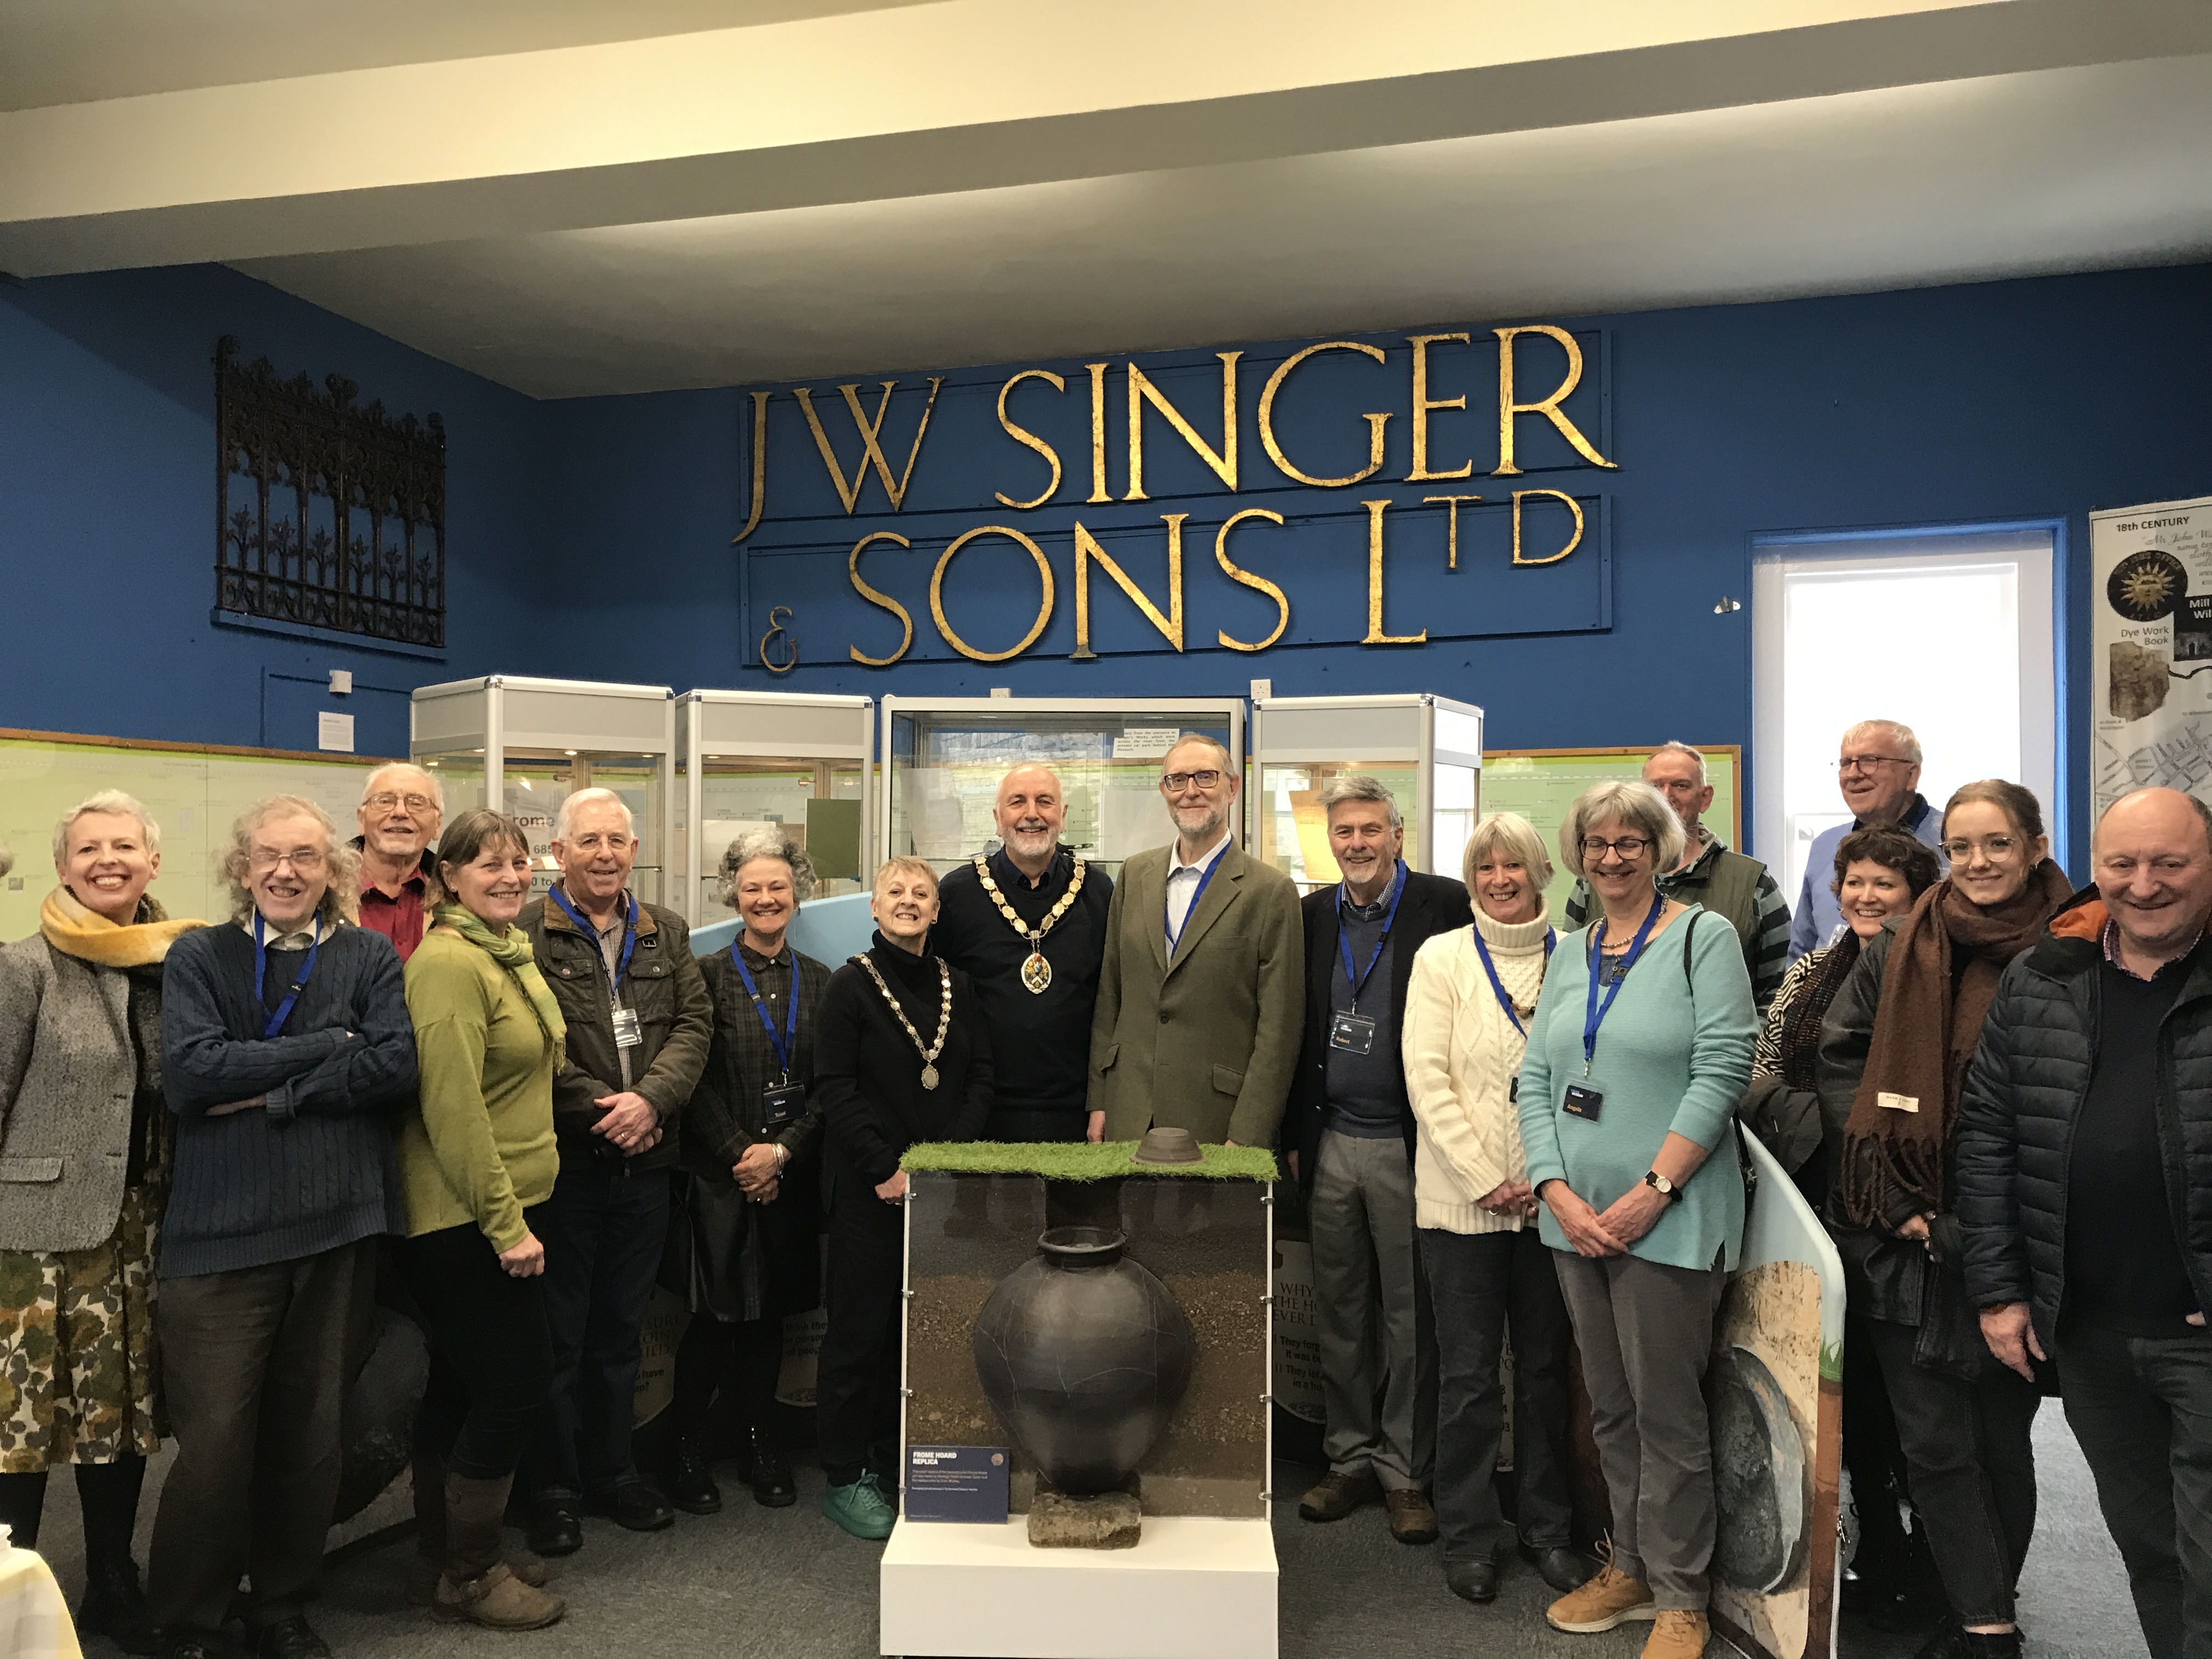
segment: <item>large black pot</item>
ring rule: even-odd
[[[971,1345],[981,1386],[1012,1437],[1057,1489],[1072,1494],[1092,1494],[1118,1489],[1155,1443],[1190,1382],[1195,1351],[1193,1327],[1158,1278],[1124,1256],[1127,1238],[1117,1231],[1064,1226],[1042,1234],[1038,1254],[997,1285],[975,1322]]]

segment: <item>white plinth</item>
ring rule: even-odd
[[[957,1656],[962,1659],[1277,1659],[1277,1569],[1268,1521],[1146,1516],[1140,1544],[1128,1550],[1038,1549],[1027,1543],[1026,1516],[1015,1516],[1003,1526],[898,1522],[880,1564],[880,1653],[890,1656]]]

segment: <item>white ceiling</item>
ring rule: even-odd
[[[0,0],[0,266],[24,275],[215,258],[532,395],[556,397],[1061,356],[1231,340],[1863,290],[2212,257],[2212,6],[2196,0],[1605,0],[1533,12],[1517,0],[1371,0],[1354,39],[1335,0],[942,0],[904,6],[856,0],[384,0],[367,29],[359,0]]]

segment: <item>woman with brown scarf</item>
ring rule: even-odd
[[[2021,1652],[2013,1614],[2014,1587],[2034,1526],[2035,1492],[2030,1430],[2039,1393],[1990,1358],[1965,1297],[1954,1198],[1957,1109],[1964,1079],[2000,976],[2071,894],[2069,881],[2049,856],[2039,805],[2027,789],[1991,779],[1962,787],[1946,805],[1942,845],[1951,872],[1865,949],[1830,1008],[1820,1048],[1818,1079],[1834,1184],[1827,1216],[1845,1267],[1849,1297],[1875,1352],[1907,1460],[1911,1499],[1924,1521],[1954,1619],[1921,1650],[1920,1659],[1996,1659]]]

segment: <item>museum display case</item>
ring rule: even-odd
[[[1339,879],[1320,799],[1331,779],[1358,775],[1375,775],[1394,792],[1405,820],[1404,858],[1410,869],[1457,878],[1463,850],[1480,814],[1484,716],[1478,707],[1422,692],[1371,696],[1258,699],[1252,707],[1252,744],[1255,784],[1248,794],[1252,854],[1288,872],[1305,892]]]
[[[816,870],[817,898],[863,890],[874,869],[872,705],[866,696],[696,690],[676,698],[672,890],[676,906],[694,927],[725,920],[730,914],[717,896],[720,859],[731,842],[749,830],[772,823],[784,826],[805,847]]]
[[[1174,833],[1158,787],[1161,761],[1176,738],[1190,732],[1212,737],[1230,748],[1232,772],[1243,775],[1245,702],[1243,699],[903,698],[887,695],[879,703],[882,754],[879,854],[921,856],[943,872],[996,843],[993,809],[999,780],[1013,766],[1033,760],[1053,767],[1067,793],[1064,843],[1113,874],[1132,853],[1168,843]]]
[[[670,904],[666,864],[674,753],[674,693],[666,687],[495,676],[417,688],[411,696],[410,755],[442,780],[447,823],[464,810],[489,805],[515,817],[530,838],[533,891],[544,892],[557,876],[550,846],[558,806],[569,794],[593,787],[612,789],[631,807],[640,845],[631,886],[640,898]]]

